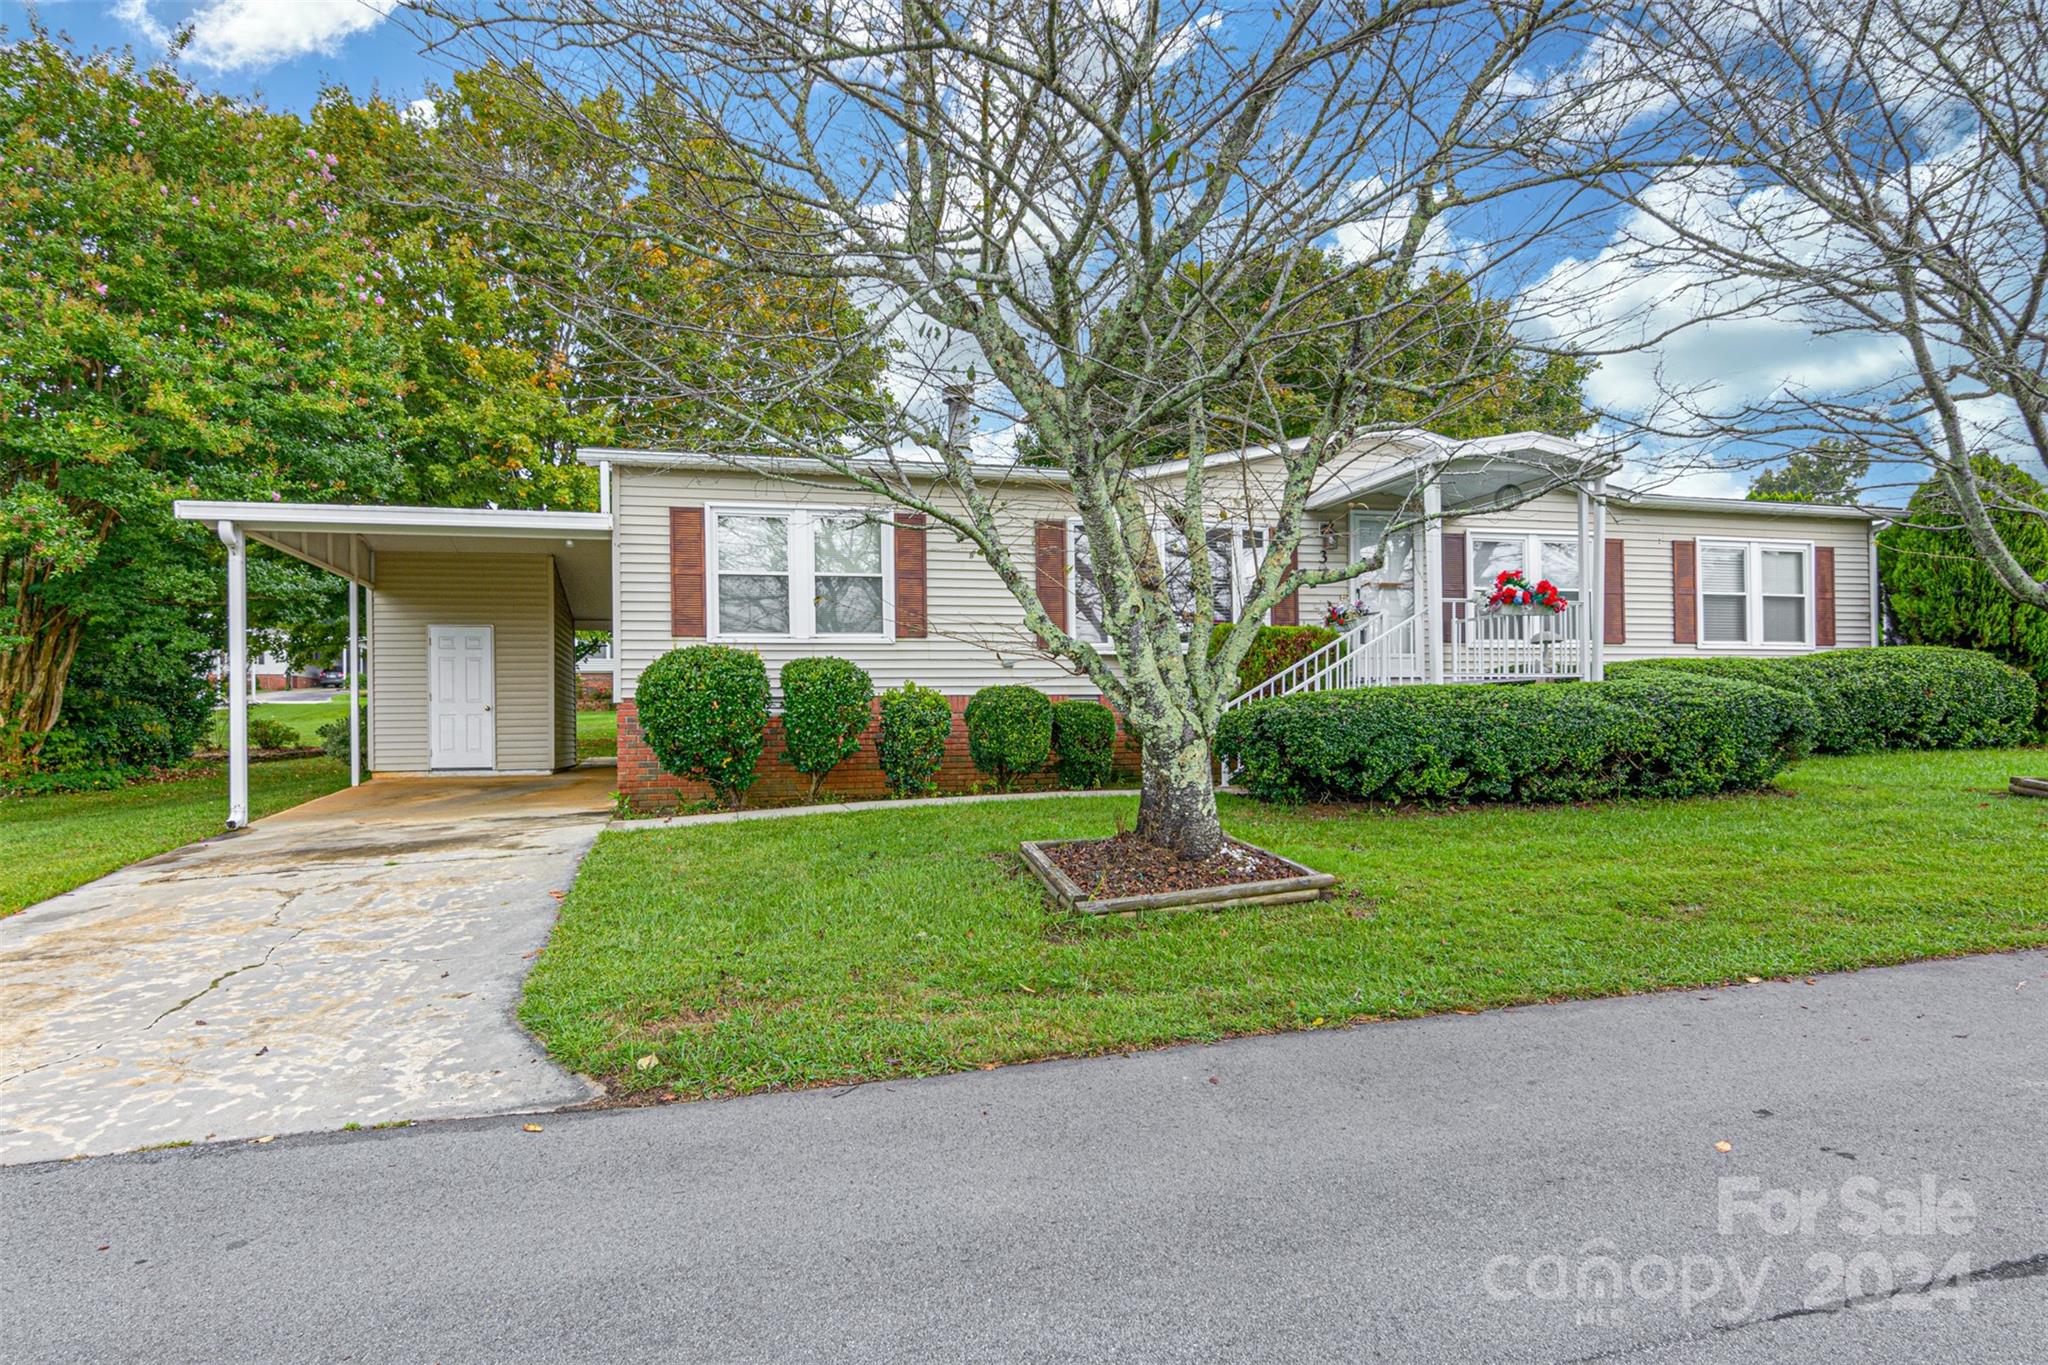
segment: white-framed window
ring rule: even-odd
[[[1520,570],[1532,583],[1548,579],[1568,601],[1580,601],[1583,583],[1577,535],[1488,529],[1467,532],[1469,567],[1468,592],[1479,599],[1489,595],[1500,572]]]
[[[1814,644],[1811,543],[1701,539],[1697,544],[1698,640],[1706,648],[1808,649]]]
[[[852,508],[809,508],[762,506],[713,506],[707,509],[707,622],[709,638],[729,640],[891,639],[893,631],[892,529],[887,514]]]
[[[1251,591],[1268,541],[1268,528],[1248,528],[1230,523],[1216,523],[1205,526],[1203,538],[1208,555],[1215,623],[1226,623],[1238,620]],[[1069,522],[1069,625],[1073,635],[1102,649],[1113,648],[1105,628],[1103,598],[1093,570],[1087,537],[1079,521]],[[1166,593],[1186,625],[1194,625],[1194,588],[1188,538],[1163,521],[1153,524],[1154,538],[1166,570]]]

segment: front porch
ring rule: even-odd
[[[1609,571],[1605,524],[1606,470],[1565,441],[1536,449],[1525,443],[1490,451],[1484,442],[1467,442],[1451,453],[1371,468],[1347,479],[1340,470],[1309,500],[1308,511],[1321,522],[1326,559],[1356,559],[1377,544],[1382,566],[1345,584],[1339,638],[1231,701],[1231,705],[1294,692],[1398,684],[1518,682],[1601,678],[1604,674],[1605,609]],[[1495,574],[1506,568],[1553,581],[1567,601],[1563,611],[1489,608]]]

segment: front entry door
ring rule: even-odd
[[[1417,609],[1413,530],[1403,530],[1386,535],[1393,514],[1355,511],[1351,515],[1351,536],[1355,554],[1363,554],[1386,536],[1386,555],[1381,567],[1352,582],[1355,599],[1376,613],[1368,635],[1410,619]],[[1389,640],[1389,661],[1397,672],[1412,673],[1419,671],[1415,633],[1411,631]]]
[[[431,767],[438,769],[495,769],[494,661],[493,630],[490,626],[436,626],[430,627],[430,703]]]

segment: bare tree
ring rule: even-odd
[[[1557,172],[1510,169],[1499,139],[1512,125],[1509,71],[1578,10],[1577,0],[1299,0],[1222,6],[1103,0],[904,0],[575,0],[567,5],[444,4],[428,6],[427,34],[530,73],[528,95],[565,137],[627,141],[648,174],[632,202],[598,203],[506,164],[466,168],[496,215],[577,222],[732,272],[834,281],[858,307],[812,315],[813,360],[775,372],[705,363],[704,345],[666,346],[680,329],[743,353],[755,342],[718,316],[685,316],[599,289],[557,299],[587,343],[607,349],[652,403],[672,394],[723,413],[725,449],[786,454],[921,513],[971,544],[1005,584],[1042,649],[1094,683],[1122,713],[1143,754],[1140,835],[1190,857],[1220,848],[1210,743],[1260,619],[1285,594],[1375,568],[1379,551],[1313,573],[1291,570],[1312,482],[1381,425],[1389,391],[1408,397],[1404,426],[1456,402],[1492,357],[1471,356],[1412,379],[1402,358],[1433,344],[1432,291],[1467,288],[1472,267],[1511,261],[1524,234],[1502,207]],[[943,409],[971,391],[981,421],[1028,431],[1034,459],[1061,468],[1100,592],[1113,658],[1051,620],[1001,529],[1003,479],[949,432]],[[1154,532],[1162,519],[1200,547],[1214,428],[1283,445],[1286,478],[1237,623],[1213,649],[1205,628],[1224,585],[1198,551],[1175,584]],[[793,438],[756,420],[764,400],[794,392],[845,407],[833,439]],[[879,344],[893,354],[889,401],[878,404],[835,383],[848,358]],[[1309,416],[1269,378],[1278,357],[1325,356]],[[1165,431],[1177,432],[1186,467],[1168,479],[1134,477]],[[579,98],[602,86],[624,92],[632,117],[592,119]],[[1304,283],[1298,265],[1335,247],[1343,264]],[[1368,271],[1383,280],[1364,307],[1353,287]]]
[[[1987,480],[1972,455],[2048,463],[2048,17],[2038,0],[1732,0],[1711,6],[1658,0],[1611,10],[1607,28],[1542,89],[1550,160],[1625,207],[1604,250],[1559,273],[1549,289],[1558,327],[1585,350],[1665,349],[1694,329],[1790,320],[1803,324],[1831,361],[1797,383],[1662,382],[1656,403],[1630,416],[1651,436],[1681,443],[1665,462],[1763,463],[1791,451],[1858,462],[1936,483],[1996,581],[2019,601],[2048,607],[2048,583],[2021,563],[2000,535],[1992,513],[2048,514]],[[1600,314],[1624,275],[1661,281],[1630,315]]]

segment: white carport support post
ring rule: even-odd
[[[350,769],[350,786],[360,785],[360,757],[359,665],[360,659],[358,586],[352,578],[346,582],[348,601],[349,638],[346,667],[348,682]]]
[[[249,821],[248,784],[248,688],[246,574],[246,539],[238,524],[225,519],[217,524],[217,534],[228,551],[227,582],[228,609],[227,628],[227,671],[229,676],[228,763],[229,804],[227,826],[230,830],[244,828]]]

